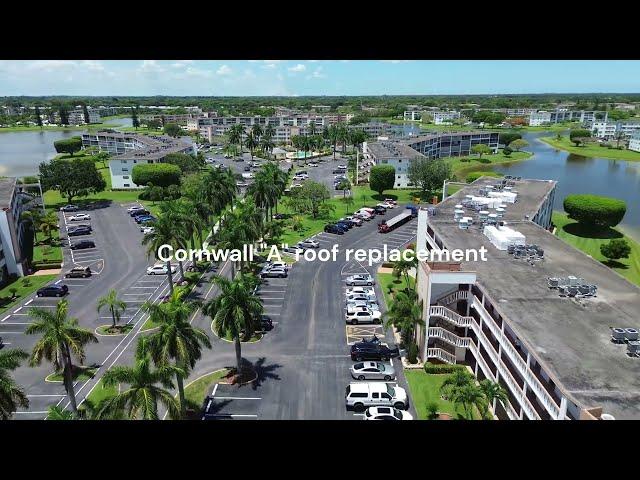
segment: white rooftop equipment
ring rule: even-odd
[[[495,226],[489,225],[484,227],[483,233],[498,250],[507,250],[509,245],[526,245],[526,239],[524,235],[506,226]]]

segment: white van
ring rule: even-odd
[[[347,408],[352,408],[356,410],[362,410],[368,407],[375,406],[391,406],[398,409],[407,409],[409,405],[408,397],[405,390],[396,384],[379,382],[354,383],[349,384],[346,388],[345,397]]]

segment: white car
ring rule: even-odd
[[[361,213],[356,213],[355,212],[354,217],[359,218],[365,221],[369,221],[372,219],[372,215],[366,212],[359,212]]]
[[[146,226],[142,226],[141,229],[140,229],[143,234],[149,234],[154,232],[155,231],[154,227]]]
[[[75,214],[77,215],[70,216],[68,220],[73,222],[77,221],[81,221],[90,220],[91,218],[89,214],[88,214],[78,213],[80,214]]]
[[[370,407],[365,411],[363,419],[366,420],[389,420],[393,421],[398,420],[413,420],[413,416],[409,412],[404,410],[400,410],[392,407]]]
[[[316,241],[311,239],[307,239],[300,242],[298,242],[298,246],[306,248],[319,248],[319,242]]]
[[[364,285],[369,286],[373,286],[375,283],[375,281],[371,275],[362,275],[358,274],[347,277],[346,282],[347,286],[362,286]]]
[[[347,168],[347,166],[345,165],[339,165],[335,168],[338,169],[342,169],[346,170]]]
[[[351,309],[347,309],[345,316],[345,320],[347,324],[355,325],[367,323],[381,323],[381,319],[382,315],[380,311],[375,311],[369,308],[361,307],[362,308]]]
[[[391,406],[398,409],[407,409],[409,405],[408,398],[405,390],[395,384],[379,382],[355,383],[349,383],[346,389],[345,396],[346,406],[358,410],[362,410],[367,407],[380,406]]]
[[[375,296],[368,295],[366,294],[350,294],[346,296],[346,303],[361,302],[375,302],[377,303]]]
[[[169,272],[166,265],[153,265],[155,266],[148,267],[147,270],[147,275],[165,275]],[[172,274],[176,272],[176,267],[172,265],[171,268],[171,272]]]
[[[365,300],[347,300],[347,310],[354,310],[360,308],[367,308],[375,312],[379,310],[379,306],[375,301]]]
[[[347,216],[346,219],[351,221],[358,226],[362,226],[363,222],[364,221],[360,218],[355,216]]]
[[[378,203],[377,206],[380,206],[386,209],[393,209],[395,206],[386,202],[381,202],[383,203]]]
[[[267,263],[264,268],[269,269],[283,269],[287,272],[290,267],[290,265],[284,262],[267,262]]]
[[[128,208],[127,207],[127,212],[130,213],[131,213],[136,210],[144,209],[144,206],[140,205],[135,205]]]
[[[348,295],[353,294],[363,294],[375,297],[375,290],[371,287],[365,287],[357,286],[346,290],[346,294]]]

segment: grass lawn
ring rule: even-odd
[[[126,324],[116,325],[115,329],[113,328],[111,323],[107,325],[102,325],[97,328],[97,332],[101,335],[123,335],[130,331],[134,326],[131,324]]]
[[[73,380],[84,381],[94,377],[96,369],[91,367],[74,365],[73,372]],[[53,373],[47,376],[45,380],[52,382],[63,382],[63,372]]]
[[[130,127],[123,127],[118,129],[119,131],[124,132],[131,132],[140,134],[163,135],[163,130],[161,129],[150,129],[146,127],[138,127],[137,129],[132,126]],[[185,135],[187,135],[187,132],[185,132]]]
[[[10,127],[0,127],[0,133],[5,132],[12,132],[35,131],[41,131],[39,130],[48,131],[67,131],[84,130],[87,128],[84,126],[74,127],[46,126],[41,127],[37,126],[12,126]]]
[[[613,148],[609,149],[598,144],[591,144],[576,146],[570,141],[568,136],[563,136],[560,141],[554,137],[542,137],[541,140],[555,148],[567,151],[571,153],[587,157],[595,157],[631,161],[640,161],[640,152],[636,152],[624,149],[620,150]]]
[[[118,392],[118,387],[115,386],[111,387],[105,387],[101,378],[87,398],[93,405],[96,405],[103,400],[115,396]]]
[[[455,419],[464,419],[464,410],[462,406],[454,405],[452,402],[441,399],[440,388],[448,375],[445,374],[441,375],[428,374],[421,370],[406,370],[405,374],[409,387],[413,403],[418,415],[418,419],[423,420],[428,419],[427,414],[427,405],[433,402],[437,403],[439,413],[449,413]],[[474,419],[480,419],[479,412],[474,408]]]
[[[191,403],[195,405],[202,405],[207,395],[211,392],[214,385],[227,375],[228,371],[227,369],[221,369],[221,370],[209,373],[199,378],[185,386],[185,397],[188,403]]]
[[[561,239],[610,267],[636,285],[640,285],[640,244],[617,229],[610,229],[604,232],[589,230],[573,220],[569,219],[566,214],[559,212],[553,212],[552,220],[557,227],[556,235]],[[606,259],[600,253],[600,245],[606,243],[613,238],[622,238],[624,237],[631,247],[631,253],[629,258],[617,260],[613,264],[609,264]]]
[[[443,160],[451,165],[452,171],[457,178],[464,181],[467,174],[472,171],[491,170],[492,165],[506,163],[512,163],[528,159],[534,155],[532,153],[523,151],[518,152],[514,151],[507,157],[500,151],[495,154],[483,155],[482,159],[489,159],[491,163],[481,163],[478,156],[472,155],[465,157],[446,157]],[[468,158],[472,160],[468,162],[464,162],[460,160]]]
[[[389,293],[389,287],[392,286],[396,292],[397,291],[406,288],[406,284],[404,278],[396,279],[392,273],[377,273],[377,280],[380,287],[383,292],[386,307],[389,308],[390,304],[392,300],[392,294]],[[412,289],[415,284],[415,279],[410,276],[409,282]]]
[[[57,275],[30,275],[32,276],[22,277],[0,289],[0,313],[14,307],[28,296],[44,285],[57,278]],[[13,300],[9,300],[12,294],[10,290],[12,288],[17,288],[16,296]],[[31,285],[27,286],[24,286],[23,279],[29,279]]]
[[[40,232],[38,242],[34,244],[33,253],[33,263],[45,262],[52,263],[61,263],[63,259],[62,249],[59,242],[59,229],[55,229],[51,231],[51,242],[47,236]]]

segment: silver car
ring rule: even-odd
[[[374,311],[379,311],[379,305],[375,302],[364,300],[356,300],[354,301],[347,301],[347,309],[351,310],[355,310],[360,307],[361,308],[368,308]]]
[[[346,282],[347,286],[370,286],[374,285],[375,281],[371,275],[362,275],[358,274],[347,277]]]
[[[298,246],[306,248],[319,248],[319,242],[316,241],[311,239],[309,239],[298,242]]]
[[[398,421],[407,420],[413,420],[413,416],[409,412],[401,410],[391,407],[370,407],[365,411],[363,419],[366,420],[389,420],[393,421],[400,420]]]
[[[393,365],[390,363],[382,362],[369,361],[363,362],[356,363],[350,367],[351,376],[355,379],[360,380],[382,380],[389,381],[395,379],[395,371]]]

